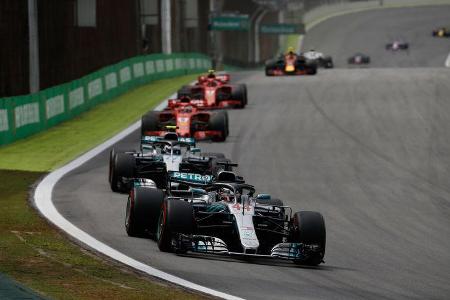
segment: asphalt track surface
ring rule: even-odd
[[[155,241],[128,237],[124,229],[126,195],[111,193],[107,181],[108,152],[104,152],[63,178],[53,191],[56,208],[74,224],[98,239],[136,259],[167,272],[219,291],[251,299],[449,299],[450,288],[450,70],[444,68],[378,69],[340,69],[323,71],[313,77],[265,77],[262,72],[245,72],[233,74],[236,81],[247,82],[250,104],[243,110],[230,110],[231,134],[225,143],[201,143],[205,150],[223,152],[240,164],[239,172],[261,192],[267,192],[279,197],[295,210],[318,210],[324,215],[327,226],[326,263],[317,268],[306,268],[287,263],[264,261],[246,261],[208,257],[184,257],[158,251]],[[384,44],[385,32],[376,30],[388,22],[392,32],[410,32],[412,27],[430,30],[442,23],[435,20],[442,14],[450,15],[449,7],[384,10],[361,13],[368,18],[376,20],[367,30],[381,41],[380,47],[369,49],[381,58],[385,56]],[[354,49],[362,40],[352,40],[352,22],[361,15],[355,14],[350,18],[337,17],[317,26],[318,31],[330,23],[329,32],[349,30],[345,46]],[[414,45],[426,47],[410,51],[425,54],[434,50],[429,35],[414,36]],[[139,136],[136,131],[115,146],[125,150],[138,148]],[[331,52],[336,41],[330,38],[322,41],[322,46]],[[343,51],[336,59],[345,60],[347,53]],[[450,51],[450,40],[438,40],[446,45]],[[322,39],[314,36],[315,28],[307,39]],[[424,66],[435,64],[423,58]],[[395,60],[389,56],[385,61],[386,65]]]
[[[312,48],[334,58],[335,66],[339,68],[348,68],[347,59],[357,52],[361,52],[371,57],[370,67],[406,68],[415,67],[439,67],[443,66],[450,50],[449,39],[432,37],[432,30],[444,26],[449,26],[450,6],[429,7],[415,8],[381,9],[349,14],[329,19],[325,22],[320,23],[309,31],[304,40],[303,47],[304,52]],[[410,47],[409,51],[385,51],[385,45],[395,40],[408,42]]]

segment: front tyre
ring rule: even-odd
[[[134,171],[136,164],[134,155],[123,153],[115,153],[112,159],[112,164],[110,172],[110,186],[112,191],[117,192],[121,192],[123,193],[128,191],[126,185],[121,178],[134,178]]]
[[[291,235],[292,242],[297,243],[301,243],[307,245],[315,245],[319,246],[320,250],[319,252],[315,252],[305,260],[295,261],[296,263],[304,265],[317,266],[322,262],[325,254],[326,238],[326,231],[324,219],[320,213],[312,211],[302,211],[294,213]]]
[[[225,141],[229,131],[227,119],[227,112],[225,111],[218,111],[212,115],[209,121],[209,129],[213,131],[218,131],[221,133],[220,136],[213,137],[213,141],[221,142]]]
[[[190,203],[183,201],[172,199],[166,199],[164,202],[160,213],[156,237],[159,249],[164,252],[172,252],[174,249],[172,245],[172,241],[178,233],[191,234],[194,232],[194,216],[192,207]]]

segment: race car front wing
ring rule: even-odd
[[[309,245],[301,243],[277,243],[271,250],[271,254],[263,254],[240,252],[235,252],[229,251],[225,242],[219,238],[210,236],[200,235],[194,235],[178,234],[177,238],[173,240],[173,247],[176,253],[184,253],[189,252],[206,254],[227,255],[225,256],[244,257],[267,258],[273,259],[276,258],[280,259],[291,260],[297,262],[305,261],[312,256],[321,252],[322,250],[319,245]]]

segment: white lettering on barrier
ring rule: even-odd
[[[64,113],[65,108],[64,107],[64,95],[59,95],[46,100],[46,113],[47,119],[49,119],[53,117],[61,114]]]
[[[69,94],[69,109],[72,110],[72,109],[81,105],[84,104],[84,88],[82,87],[80,87],[76,89],[71,91]]]
[[[8,131],[9,130],[8,115],[8,111],[6,109],[2,109],[1,111],[0,109],[0,132],[4,131]]]
[[[133,69],[134,77],[136,78],[144,76],[144,67],[143,63],[136,63],[133,65]]]
[[[173,60],[171,59],[166,59],[165,62],[166,67],[166,71],[172,71],[174,67],[173,64]]]
[[[210,60],[206,59],[204,61],[204,69],[211,69],[211,64]]]
[[[202,64],[202,59],[198,58],[196,60],[196,69],[201,69],[203,67]]]
[[[156,70],[159,74],[159,72],[164,72],[164,61],[162,60],[157,60],[156,63]]]
[[[183,59],[179,58],[178,57],[175,61],[175,69],[177,69],[178,70],[183,68]]]
[[[196,68],[195,64],[195,60],[194,58],[190,58],[189,61],[189,67],[190,69],[194,69]]]
[[[88,83],[88,93],[89,99],[93,99],[93,98],[102,94],[103,92],[101,78],[99,78]]]
[[[39,116],[39,105],[36,101],[36,103],[31,103],[19,106],[14,109],[15,115],[15,128],[19,128],[26,125],[35,123],[39,123],[40,119]]]
[[[105,76],[105,87],[107,91],[117,87],[118,85],[117,74],[114,72],[110,73]]]
[[[120,70],[120,78],[121,84],[123,84],[131,80],[131,72],[129,67],[125,67]]]
[[[154,61],[147,61],[145,64],[146,73],[147,75],[154,74],[155,70],[155,68]]]

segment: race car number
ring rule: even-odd
[[[234,208],[234,209],[239,211],[240,209],[241,211],[241,204],[239,203],[237,203],[233,205],[232,208]],[[252,208],[248,205],[244,205],[244,209],[248,211],[252,210],[250,209]]]

